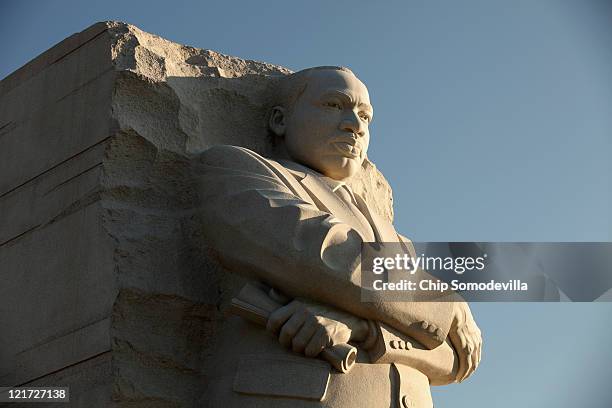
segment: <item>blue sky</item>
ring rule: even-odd
[[[0,78],[5,76],[58,41],[100,20],[122,20],[174,41],[241,57],[279,64],[295,70],[318,65],[347,65],[367,84],[375,109],[370,156],[394,187],[397,230],[415,240],[566,241],[612,241],[612,167],[612,1],[493,0],[370,2],[279,1],[235,2],[132,2],[108,0],[104,2],[5,0],[0,3]],[[436,389],[434,395],[437,407],[601,407],[612,407],[612,354],[610,350],[612,303],[598,304],[473,304],[473,310],[486,338],[482,367],[466,384]]]

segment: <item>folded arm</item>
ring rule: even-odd
[[[202,154],[200,171],[202,207],[201,215],[206,238],[223,263],[232,270],[252,276],[282,291],[293,298],[306,298],[337,307],[362,318],[383,322],[412,337],[431,349],[443,343],[451,327],[453,304],[448,302],[385,302],[383,298],[375,298],[373,302],[361,302],[360,273],[359,263],[362,240],[357,232],[330,214],[319,210],[311,199],[294,190],[287,181],[290,174],[284,174],[260,156],[246,149],[229,146],[216,146]],[[422,321],[427,321],[438,329],[433,333],[423,328]]]

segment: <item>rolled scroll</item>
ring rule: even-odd
[[[263,288],[259,288],[247,283],[236,297],[232,299],[229,309],[230,313],[234,314],[261,326],[266,326],[268,318],[272,312],[283,306],[272,299]],[[357,349],[349,344],[337,344],[324,349],[319,356],[326,360],[335,368],[342,373],[348,373],[356,361]]]

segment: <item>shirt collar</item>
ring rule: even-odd
[[[293,161],[284,160],[277,161],[287,168],[298,172],[303,173],[302,178],[308,173],[313,175],[320,179],[326,184],[327,184],[334,193],[341,187],[346,187],[351,195],[353,194],[352,191],[346,183],[346,182],[333,179],[329,177],[325,176],[317,171],[308,167]]]
[[[344,186],[346,186],[346,182],[336,180],[329,177],[323,176],[321,176],[321,179],[331,188],[333,192],[335,192],[339,189]]]

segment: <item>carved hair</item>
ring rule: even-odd
[[[279,79],[277,91],[277,97],[272,106],[281,106],[287,110],[291,111],[297,100],[304,92],[307,87],[310,78],[313,71],[324,70],[338,70],[354,74],[349,68],[341,66],[320,66],[316,67],[308,68],[285,76]]]

